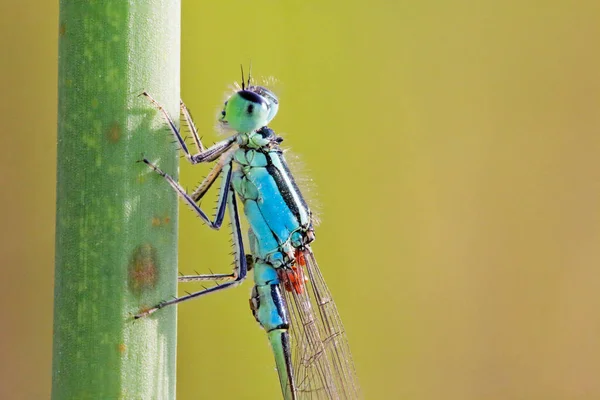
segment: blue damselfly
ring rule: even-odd
[[[166,180],[189,207],[211,228],[220,229],[227,210],[231,221],[234,247],[235,267],[233,273],[181,276],[179,281],[227,280],[224,283],[162,303],[137,315],[136,318],[146,316],[164,307],[236,286],[245,279],[249,270],[253,270],[255,283],[250,302],[253,315],[267,333],[274,354],[284,399],[355,399],[360,397],[360,390],[345,332],[334,302],[321,274],[310,245],[314,238],[313,215],[291,174],[280,146],[283,139],[267,126],[277,113],[279,102],[275,94],[265,87],[251,84],[251,78],[244,82],[243,74],[241,89],[232,94],[225,103],[219,122],[235,133],[207,149],[203,145],[187,108],[181,102],[181,112],[191,131],[197,152],[192,154],[171,116],[147,93],[143,93],[162,113],[187,160],[193,164],[216,162],[213,169],[194,191],[188,194],[177,182],[147,159],[142,160]],[[198,204],[219,176],[223,177],[220,186],[216,214],[211,220]],[[238,199],[243,205],[245,216],[249,224],[248,239],[250,250],[247,254],[242,237]]]

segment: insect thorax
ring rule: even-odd
[[[232,178],[232,184],[243,204],[245,213],[256,240],[250,240],[254,256],[269,262],[276,267],[293,262],[295,250],[309,243],[314,238],[311,213],[288,168],[279,145],[281,140],[270,128],[264,127],[257,131],[246,134],[239,134],[239,148],[235,151],[234,160],[237,166]]]
[[[236,139],[240,148],[259,149],[267,150],[279,148],[279,144],[283,141],[282,137],[276,135],[274,131],[266,126],[264,126],[258,130],[247,133],[239,133]]]

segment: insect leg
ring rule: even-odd
[[[186,295],[178,298],[167,301],[163,301],[156,306],[150,309],[144,311],[135,316],[136,319],[149,315],[167,306],[183,302],[195,298],[239,285],[247,277],[248,268],[243,245],[241,226],[235,193],[229,182],[227,193],[227,203],[229,210],[231,221],[234,247],[235,267],[233,274],[234,280],[229,282]],[[220,276],[220,273],[212,277]]]
[[[190,113],[187,108],[183,101],[181,99],[180,104],[180,110],[183,115],[185,121],[189,127],[191,131],[198,153],[202,153],[206,150],[202,143],[200,138],[198,134],[198,131],[194,123]]]
[[[207,149],[201,144],[195,125],[191,121],[191,117],[185,106],[182,102],[182,111],[184,110],[184,117],[187,123],[190,124],[196,145],[198,148],[198,153],[194,154],[191,154],[184,139],[175,124],[173,120],[166,111],[163,106],[159,103],[148,93],[144,91],[142,95],[148,98],[151,103],[159,110],[168,124],[186,158],[190,163],[195,164],[214,161],[233,146],[235,142],[235,135],[217,143]]]
[[[141,160],[165,179],[177,193],[184,202],[206,223],[213,229],[220,229],[225,214],[227,194],[230,190],[232,173],[231,157],[227,155],[221,159],[194,193],[190,196],[181,185],[155,165],[145,158]],[[211,221],[197,203],[201,199],[217,178],[221,173],[225,174],[220,190],[217,206],[217,210],[214,221]]]

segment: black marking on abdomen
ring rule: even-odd
[[[283,153],[279,152],[278,151],[277,155],[279,158],[280,162],[284,169],[290,181],[293,188],[297,195],[300,200],[301,204],[307,212],[308,213],[309,212],[309,208],[298,187],[296,183],[292,174],[291,173],[283,155]]]
[[[294,196],[290,189],[297,190],[297,187],[295,187],[295,183],[283,161],[282,164],[285,170],[284,173],[287,173],[289,181],[292,183],[292,188],[288,185],[282,173],[272,162],[271,157],[279,157],[281,153],[279,151],[275,152],[271,152],[265,153],[267,157],[267,164],[266,168],[269,175],[272,177],[276,184],[281,195],[290,211],[294,216],[300,225],[301,221],[299,208],[294,198]],[[304,201],[300,195],[302,206],[306,207]]]
[[[288,316],[286,310],[286,306],[283,300],[279,284],[271,284],[271,296],[275,305],[279,315],[283,323],[274,329],[289,329],[289,321]]]

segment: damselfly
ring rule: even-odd
[[[187,160],[193,164],[217,162],[210,173],[190,195],[172,178],[147,159],[142,160],[166,180],[184,201],[212,229],[220,229],[227,208],[231,221],[234,247],[235,265],[233,273],[189,276],[181,276],[179,281],[227,280],[227,282],[162,303],[139,314],[136,318],[146,316],[166,306],[236,286],[245,279],[248,271],[254,269],[254,284],[250,304],[254,316],[267,333],[274,355],[284,399],[354,399],[360,397],[360,390],[345,332],[335,305],[321,274],[310,246],[314,238],[313,215],[297,186],[289,170],[280,145],[283,139],[267,126],[277,113],[279,102],[275,94],[265,87],[251,84],[251,78],[245,83],[242,71],[242,87],[228,98],[221,113],[220,122],[236,133],[208,148],[203,146],[187,108],[181,102],[181,112],[185,121],[189,125],[197,152],[193,155],[171,117],[148,93],[143,93],[162,113]],[[223,177],[220,187],[216,213],[211,220],[198,204],[219,176]],[[247,255],[243,243],[237,199],[243,204],[244,212],[250,226],[248,234],[250,251]]]

